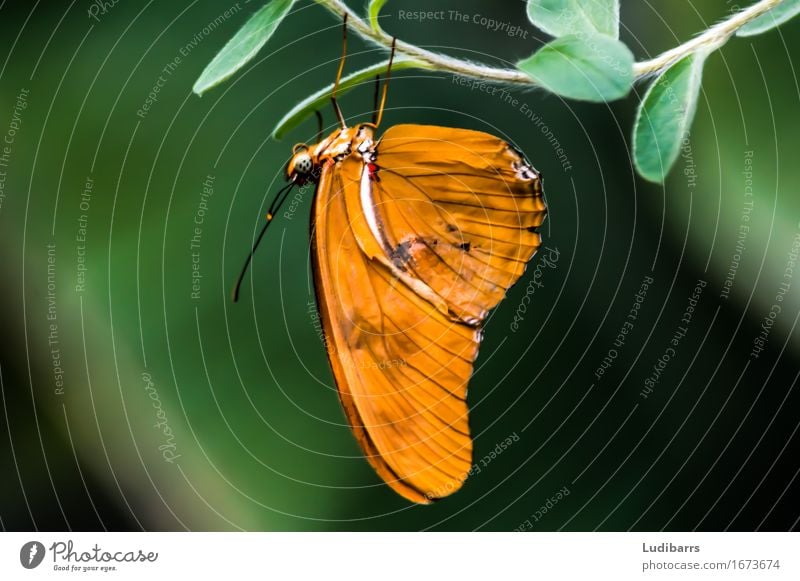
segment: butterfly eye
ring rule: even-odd
[[[295,172],[302,174],[307,174],[311,172],[312,166],[311,158],[307,155],[301,155],[296,159],[295,166]]]
[[[312,173],[314,166],[311,156],[305,151],[301,151],[293,156],[287,168],[287,177],[290,179],[305,178]]]

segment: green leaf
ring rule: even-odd
[[[193,91],[199,95],[226,80],[253,58],[273,34],[283,19],[289,12],[295,0],[270,0],[267,4],[255,13],[214,58],[205,69],[193,86]]]
[[[682,143],[688,134],[694,115],[700,88],[705,55],[695,54],[683,58],[664,71],[649,88],[639,108],[634,129],[633,151],[635,166],[642,177],[651,181],[659,183],[663,181],[678,157]]]
[[[555,37],[560,37],[570,35],[592,35],[598,33],[617,38],[619,34],[619,0],[528,0],[527,11],[529,19],[532,23],[543,31]]]
[[[784,2],[752,21],[740,28],[737,32],[737,36],[744,37],[757,35],[777,27],[800,13],[800,0],[785,0]]]
[[[273,131],[273,138],[280,139],[316,111],[329,103],[333,87],[332,83],[303,100],[290,110],[278,123]],[[385,73],[388,67],[388,60],[353,73],[341,79],[338,91],[340,96],[358,85],[367,81],[372,81],[377,74]],[[426,64],[409,58],[401,57],[395,57],[392,67],[392,72],[414,68],[423,69],[430,68]]]
[[[629,92],[633,82],[633,70],[634,58],[629,49],[619,41],[604,35],[595,35],[582,38],[570,35],[554,40],[543,47],[527,59],[519,62],[517,67],[552,92],[568,98],[599,102],[609,101],[625,97]]]
[[[381,29],[378,20],[379,13],[388,0],[370,0],[368,8],[368,15],[370,24],[373,29],[378,33]]]

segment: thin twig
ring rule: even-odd
[[[720,47],[740,28],[778,5],[782,4],[785,0],[760,0],[753,5],[738,12],[685,43],[665,52],[650,60],[639,62],[634,65],[634,74],[637,79],[662,71],[671,64],[684,57],[701,51],[710,52]],[[536,81],[526,74],[518,70],[492,67],[474,63],[424,49],[397,39],[396,46],[396,53],[421,61],[436,70],[448,71],[460,75],[490,81],[523,85],[537,85]],[[340,0],[315,0],[340,18],[346,13],[350,27],[362,36],[388,49],[392,43],[392,37],[379,28],[373,28]]]

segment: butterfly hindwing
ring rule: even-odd
[[[378,144],[375,177],[372,181],[375,203],[387,236],[419,279],[425,282],[445,301],[456,316],[473,324],[482,321],[491,309],[505,296],[505,292],[519,277],[542,241],[537,231],[546,214],[539,176],[516,151],[501,139],[478,131],[419,125],[398,125],[387,130]]]

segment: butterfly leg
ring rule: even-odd
[[[380,124],[385,106],[387,95],[389,82],[391,78],[391,70],[396,48],[396,38],[393,38],[391,48],[390,57],[388,65],[386,79],[384,83],[380,106],[378,110],[375,122],[376,128]]]
[[[372,123],[376,124],[377,120],[380,92],[380,84],[381,78],[379,74],[375,78],[375,86],[373,108]]]
[[[346,58],[347,46],[347,13],[345,13],[343,20],[342,54],[340,58],[340,62],[331,98],[332,105],[338,120],[342,128],[346,127],[345,121],[342,113],[337,101],[336,97],[338,90],[340,81],[343,71]]]

